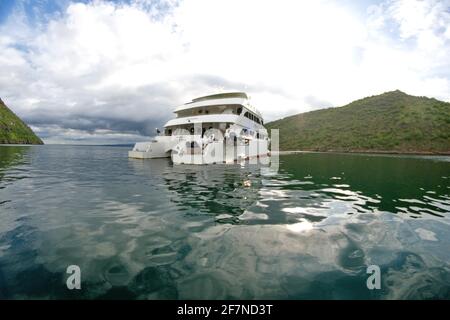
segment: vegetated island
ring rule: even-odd
[[[450,103],[431,98],[412,96],[397,90],[354,101],[347,105],[340,107],[322,109],[290,116],[267,124],[267,129],[279,129],[279,137],[280,151],[294,151],[349,152],[392,153],[430,154],[450,154]]]
[[[43,144],[43,142],[24,122],[7,107],[0,98],[0,144]]]

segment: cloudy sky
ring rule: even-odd
[[[172,116],[172,108],[200,95],[233,90],[246,91],[268,121],[296,113],[327,107],[343,105],[355,99],[397,89],[416,95],[426,95],[450,102],[450,0],[403,0],[324,1],[204,0],[134,0],[119,1],[19,0],[0,0],[0,97],[48,143],[126,143],[144,140]]]

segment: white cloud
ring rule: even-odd
[[[368,65],[377,66],[374,60],[379,62],[388,61],[384,69],[389,70],[400,88],[412,94],[433,96],[445,100],[450,100],[450,37],[446,34],[450,21],[450,0],[436,1],[399,0],[401,1],[388,1],[371,8],[368,21],[372,34],[378,34],[377,49],[371,51],[375,54],[372,60],[368,60]]]
[[[174,106],[197,96],[220,90],[244,90],[251,94],[254,104],[261,109],[267,120],[294,113],[335,105],[341,105],[355,99],[389,90],[400,89],[412,94],[432,96],[450,101],[450,42],[450,1],[387,1],[368,7],[367,14],[357,15],[347,7],[331,1],[196,0],[176,1],[140,1],[121,4],[99,1],[88,4],[70,3],[63,13],[45,17],[41,23],[31,24],[22,10],[16,11],[0,29],[0,94],[10,106],[45,135],[44,140],[53,141],[72,140],[74,135],[93,142],[102,135],[123,134],[122,138],[139,139],[132,134],[148,134],[169,117]]]

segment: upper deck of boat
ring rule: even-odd
[[[249,98],[246,93],[242,92],[232,92],[228,93],[222,93],[205,96],[194,99],[192,101],[177,107],[173,112],[178,113],[185,110],[197,108],[204,108],[216,106],[239,105],[244,107],[258,116],[262,118],[261,113],[249,103]]]

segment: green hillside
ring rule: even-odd
[[[267,124],[267,128],[276,128],[280,130],[280,150],[340,151],[345,152],[401,152],[424,153],[450,153],[450,103],[440,101],[433,98],[411,96],[397,90],[355,101],[345,106],[318,110],[287,117]]]
[[[42,140],[34,134],[34,132],[18,117],[5,105],[0,98],[0,144],[43,144]]]

